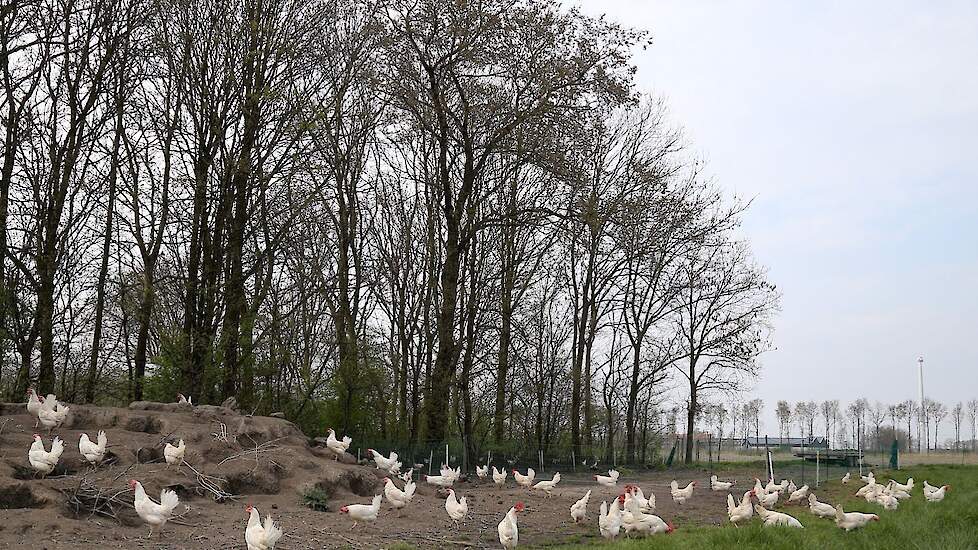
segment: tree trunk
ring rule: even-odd
[[[693,441],[695,425],[696,412],[698,404],[697,388],[695,383],[696,377],[696,359],[691,357],[689,370],[690,380],[689,388],[690,392],[689,404],[687,412],[687,419],[685,449],[685,455],[684,460],[685,464],[692,464],[693,460]]]
[[[112,239],[112,231],[115,214],[115,202],[120,160],[119,154],[123,129],[124,97],[125,82],[120,75],[120,81],[116,92],[115,111],[115,124],[108,178],[108,187],[105,226],[102,247],[102,253],[96,289],[96,297],[92,344],[86,385],[85,402],[94,403],[98,369],[98,362],[101,349],[101,341],[108,265]]]
[[[632,347],[633,351],[632,371],[630,379],[627,410],[626,413],[626,463],[633,463],[635,460],[636,412],[639,389],[639,383],[641,348],[641,340],[640,337]]]

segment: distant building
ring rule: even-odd
[[[829,446],[825,437],[819,437],[801,438],[797,437],[781,438],[777,437],[759,438],[749,437],[740,439],[740,446],[744,448],[762,448],[766,447],[777,448],[809,447],[812,448],[828,448]]]

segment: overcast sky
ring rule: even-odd
[[[894,402],[917,396],[916,356],[925,357],[925,393],[947,404],[978,397],[978,34],[978,1],[942,2],[940,9],[923,2],[756,2],[577,0],[583,11],[652,31],[654,45],[637,56],[640,88],[665,97],[675,120],[683,125],[696,151],[709,161],[709,171],[724,189],[755,200],[745,219],[745,231],[757,256],[783,293],[782,311],[775,322],[777,350],[764,356],[762,377],[753,392],[766,402],[765,430],[777,434],[772,408],[776,399],[867,399]],[[946,421],[940,439],[953,436],[950,421]]]

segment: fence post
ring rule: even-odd
[[[769,446],[769,442],[767,434],[765,437],[765,454],[768,464],[768,477],[770,481],[774,481],[773,463]]]
[[[817,489],[819,487],[820,477],[820,452],[817,448],[816,453],[816,478],[815,485]]]
[[[430,449],[430,452],[428,464],[428,475],[431,475],[431,471],[433,460],[433,449]]]
[[[445,465],[450,467],[449,454],[449,445],[447,442],[445,445]]]
[[[576,474],[576,457],[573,447],[572,449],[572,464],[573,470]]]
[[[712,443],[712,431],[709,435],[708,444],[708,448],[709,450],[708,455],[709,463],[709,467],[711,475],[713,474],[713,466]]]
[[[805,484],[805,464],[807,461],[806,453],[805,452],[806,446],[806,442],[803,436],[802,438],[801,444],[802,452],[802,483]]]

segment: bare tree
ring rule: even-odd
[[[972,452],[978,450],[978,399],[973,399],[968,401],[968,412],[971,426],[972,442]]]
[[[784,400],[778,400],[775,411],[779,424],[779,438],[783,438],[787,437],[792,416],[792,412],[790,404]]]
[[[962,402],[958,402],[951,410],[950,414],[954,425],[955,435],[955,450],[961,450],[961,430],[964,419],[964,405]]]
[[[682,302],[676,322],[684,361],[675,363],[676,369],[689,389],[690,403],[687,419],[687,432],[692,432],[700,394],[716,390],[727,391],[738,389],[745,378],[757,372],[756,358],[768,348],[767,319],[777,309],[779,298],[775,288],[765,281],[763,272],[755,267],[742,243],[719,241],[689,255],[682,269]],[[692,438],[687,434],[685,461],[690,464],[693,459]]]
[[[881,427],[885,422],[888,412],[886,406],[878,401],[868,408],[869,417],[870,421],[874,427],[874,437],[876,444],[878,450],[882,450],[881,431],[880,433]]]

